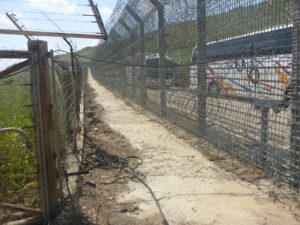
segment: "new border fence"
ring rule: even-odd
[[[300,70],[299,56],[300,46],[300,2],[296,0],[157,0],[119,0],[108,25],[110,32],[108,41],[99,45],[91,65],[93,73],[106,87],[183,127],[209,140],[235,157],[260,167],[269,175],[280,181],[286,181],[299,191],[300,187],[300,121]]]
[[[63,57],[55,56],[53,51],[48,52],[47,42],[41,41],[28,41],[28,51],[6,50],[0,50],[1,65],[0,80],[0,91],[1,99],[0,118],[1,173],[1,200],[0,209],[2,214],[6,213],[5,208],[12,209],[18,211],[19,204],[24,205],[20,209],[26,213],[21,217],[37,216],[34,220],[42,221],[46,225],[59,209],[76,190],[75,183],[70,182],[72,175],[77,175],[78,168],[81,158],[81,149],[76,144],[83,131],[79,116],[82,112],[83,80],[83,70],[80,63],[74,54],[67,55],[68,60],[62,61]],[[2,222],[15,218],[10,215],[2,218]],[[9,181],[2,184],[3,180]]]

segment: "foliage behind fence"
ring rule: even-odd
[[[0,133],[0,194],[0,199],[4,200],[17,201],[23,202],[26,206],[35,207],[39,205],[37,193],[36,166],[35,153],[34,149],[28,147],[23,138],[16,133]],[[32,141],[33,138],[33,133],[31,115],[31,110],[30,85],[29,87],[30,80],[29,71],[27,70],[13,77],[2,79],[0,81],[0,128],[13,127],[21,128],[25,130]]]
[[[210,1],[200,0],[119,0],[108,25],[110,32],[108,41],[99,45],[91,65],[94,74],[103,84],[127,98],[207,139],[236,157],[263,168],[268,175],[292,185],[299,190],[300,185],[299,120],[299,48],[299,2],[291,0],[214,0]]]

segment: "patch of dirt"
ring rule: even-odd
[[[159,215],[155,214],[143,220],[127,216],[130,214],[138,215],[140,211],[139,205],[141,200],[137,199],[132,201],[130,200],[120,203],[116,200],[119,196],[126,195],[129,191],[127,184],[130,176],[119,168],[113,168],[109,166],[104,166],[104,168],[95,166],[89,173],[90,174],[84,176],[81,182],[82,187],[78,204],[82,212],[90,223],[94,224],[109,225],[138,225],[142,224],[145,225],[160,224],[161,219]],[[86,90],[86,136],[87,141],[85,145],[83,158],[86,159],[90,155],[94,155],[96,150],[100,149],[109,154],[120,157],[122,159],[128,159],[129,163],[132,167],[140,163],[134,158],[129,158],[133,156],[139,158],[139,154],[138,150],[131,146],[127,139],[119,133],[111,129],[102,119],[103,107],[95,102],[95,94],[91,88],[87,87]],[[87,163],[86,167],[91,167],[90,163]]]

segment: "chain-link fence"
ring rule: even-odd
[[[300,2],[292,0],[173,0],[119,0],[108,25],[110,32],[108,41],[99,45],[91,65],[93,73],[104,85],[135,102],[179,125],[207,139],[236,157],[263,168],[267,174],[281,181],[285,181],[299,190],[300,184],[299,122],[300,116],[299,85],[299,18]]]
[[[78,174],[81,157],[82,144],[78,141],[83,138],[83,126],[82,122],[83,114],[83,70],[80,63],[74,54],[54,55],[53,51],[48,52],[47,43],[42,41],[28,41],[28,51],[13,51],[1,50],[0,93],[1,102],[0,111],[0,158],[1,162],[0,169],[0,198],[1,202],[0,212],[2,216],[1,221],[20,219],[20,214],[16,213],[20,209],[23,213],[21,217],[40,216],[34,220],[39,219],[46,225],[56,213],[60,207],[64,205],[76,190],[75,178]],[[22,60],[18,58],[27,58]],[[16,219],[15,214],[19,216]]]

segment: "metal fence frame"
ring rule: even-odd
[[[110,39],[105,43],[100,44],[94,56],[95,60],[91,64],[92,70],[96,78],[101,81],[104,85],[112,90],[175,123],[205,138],[240,159],[252,163],[265,170],[267,174],[292,185],[296,190],[300,190],[300,181],[299,120],[300,116],[299,103],[299,44],[299,1],[295,0],[289,2],[277,1],[273,4],[293,4],[293,26],[285,25],[278,29],[267,29],[257,28],[258,32],[249,32],[236,38],[230,38],[220,41],[212,41],[207,37],[210,33],[207,20],[208,8],[218,4],[204,0],[185,1],[197,6],[194,17],[196,24],[197,57],[197,61],[191,65],[197,65],[197,90],[173,89],[173,93],[180,92],[191,93],[196,96],[194,105],[197,109],[196,117],[191,119],[187,112],[180,112],[167,106],[170,102],[167,91],[166,77],[167,72],[166,59],[168,49],[167,30],[173,25],[167,22],[168,18],[167,14],[175,11],[183,1],[179,0],[164,1],[160,0],[152,0],[148,2],[142,0],[132,1],[119,0],[108,25],[110,29]],[[245,57],[259,57],[271,55],[285,55],[292,54],[293,60],[292,72],[293,76],[290,106],[292,111],[291,118],[283,118],[292,122],[271,121],[271,109],[275,109],[280,102],[272,99],[267,100],[244,96],[217,95],[209,93],[208,81],[209,64],[222,61]],[[247,137],[240,138],[234,133],[234,125],[228,133],[208,124],[208,120],[210,116],[208,99],[214,99],[254,107],[256,111],[255,118],[260,123],[259,128],[255,128],[259,133],[257,141]],[[145,70],[152,66],[145,65],[146,57],[151,53],[145,46],[145,42],[158,52],[159,62],[157,69],[159,73],[159,87],[154,94],[159,94],[159,101],[151,102],[146,93],[151,90],[147,86]],[[291,128],[290,146],[286,149],[269,144],[269,129],[280,129],[280,122]],[[231,1],[242,7],[248,5],[256,5],[255,1],[231,0],[228,4],[230,12]],[[177,32],[181,32],[180,22],[178,26]],[[150,24],[153,30],[145,29]],[[225,28],[220,26],[220,30],[226,32]],[[190,67],[186,64],[177,67]],[[213,107],[222,109],[222,107],[213,105]],[[246,126],[248,133],[252,129]],[[263,4],[268,0],[257,2]],[[233,105],[230,110],[236,110]],[[245,113],[244,117],[249,116]]]

